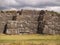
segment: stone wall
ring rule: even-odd
[[[48,34],[60,34],[60,14],[59,14],[55,12],[46,12],[44,17],[45,25],[43,33]]]
[[[21,11],[14,11],[14,12],[13,11],[12,12],[11,11],[10,12],[8,11],[8,12],[4,12],[4,13],[0,12],[0,33],[2,33],[3,34],[4,33],[4,34],[60,34],[60,20],[59,20],[60,19],[60,14],[57,13],[52,11],[43,11],[42,9],[41,11],[36,11],[36,10],[21,10]],[[13,12],[13,13],[12,13]]]
[[[7,24],[6,34],[18,34],[18,21],[8,21]]]
[[[3,12],[5,13],[0,13],[0,33],[5,33],[6,31],[5,30],[5,26],[7,23],[9,21],[13,19],[13,16],[17,15],[12,13],[7,13]]]
[[[36,33],[38,24],[38,21],[37,20],[39,15],[19,15],[21,16],[17,16],[17,21],[19,21],[18,28],[21,30],[23,30],[23,32],[32,33]]]

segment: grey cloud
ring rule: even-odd
[[[60,0],[3,0],[5,1],[1,0],[0,1],[0,9],[3,10],[1,9],[12,8],[20,8],[27,7],[40,8],[44,8],[48,6],[49,7],[60,6]]]

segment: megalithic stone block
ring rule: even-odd
[[[14,35],[19,34],[17,29],[7,29],[6,34],[12,35],[10,34]]]

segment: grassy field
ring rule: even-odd
[[[32,34],[28,35],[2,35],[4,34],[0,35],[0,45],[60,45],[60,35],[42,35],[34,34],[30,35]]]

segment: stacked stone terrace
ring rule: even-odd
[[[59,14],[55,12],[50,11],[46,11],[40,10],[42,11],[30,10],[22,10],[20,11],[4,11],[6,12],[1,11],[0,16],[0,34],[4,34],[2,33],[7,34],[60,34],[60,19],[59,21],[60,17],[60,14]]]

